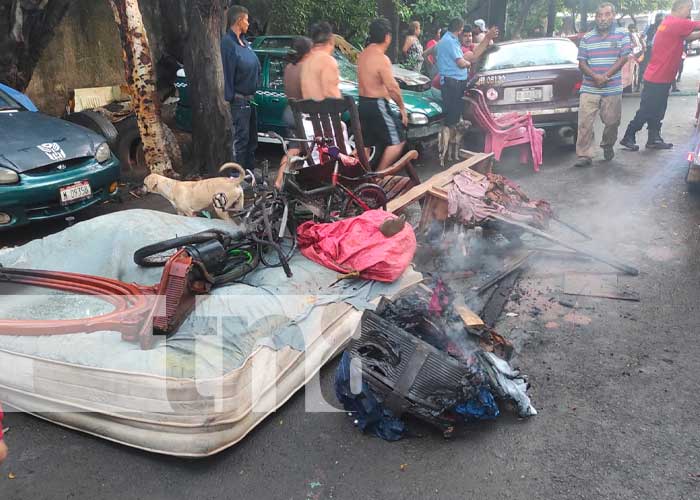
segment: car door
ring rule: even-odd
[[[261,105],[259,111],[259,116],[264,116],[263,124],[265,128],[257,127],[262,131],[274,131],[281,134],[285,134],[286,130],[286,124],[284,120],[284,112],[287,105],[287,100],[284,87],[284,70],[286,63],[284,58],[277,56],[267,56],[265,59],[263,75],[264,75],[263,89],[259,92],[261,99]]]

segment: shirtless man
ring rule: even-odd
[[[301,89],[303,98],[321,101],[327,98],[341,98],[341,93],[339,88],[340,78],[338,64],[333,55],[335,49],[334,38],[331,26],[326,22],[320,22],[311,27],[310,35],[314,45],[303,65],[301,71]]]
[[[406,142],[406,130],[408,119],[400,88],[393,75],[391,61],[385,54],[392,40],[392,31],[390,23],[384,18],[373,20],[369,29],[369,44],[358,57],[359,101],[359,113],[365,146],[385,150],[376,169],[381,170],[391,165],[400,157]],[[395,113],[390,106],[389,98],[399,106],[400,116]]]

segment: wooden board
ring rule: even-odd
[[[390,201],[387,206],[387,210],[394,213],[399,211],[422,198],[433,188],[445,188],[458,173],[466,171],[477,179],[482,179],[483,175],[472,169],[481,165],[482,163],[489,162],[493,154],[475,153],[472,157],[462,162],[456,164],[446,170],[435,175],[429,179],[400,196]]]
[[[569,273],[564,274],[564,283],[563,292],[565,295],[580,296],[584,296],[631,301],[640,301],[639,295],[635,292],[623,289],[619,282],[619,278],[618,274]]]
[[[466,306],[456,306],[455,310],[463,321],[466,326],[471,327],[477,327],[484,326],[484,321],[474,312]]]

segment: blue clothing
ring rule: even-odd
[[[224,73],[225,87],[225,100],[230,102],[234,100],[235,95],[251,96],[255,94],[258,86],[261,67],[259,59],[243,35],[240,40],[237,35],[229,30],[222,40],[221,45],[221,49]]]
[[[448,32],[441,39],[437,46],[437,65],[439,74],[444,78],[450,78],[461,81],[468,79],[468,68],[461,68],[457,65],[456,60],[464,57],[459,40],[453,33]]]
[[[627,57],[631,52],[630,34],[618,27],[611,27],[610,31],[605,36],[598,33],[597,28],[584,35],[579,44],[578,60],[586,62],[591,69],[597,74],[603,75],[607,73],[621,57]],[[583,82],[580,92],[605,96],[622,94],[623,90],[622,83],[622,73],[620,69],[616,74],[614,74],[604,86],[598,87],[589,76],[583,74]]]

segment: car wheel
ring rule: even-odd
[[[118,132],[115,126],[103,115],[95,111],[86,110],[76,113],[72,113],[66,116],[65,120],[89,129],[103,136],[109,146],[113,151],[117,149],[118,136]]]
[[[124,180],[131,182],[141,182],[150,172],[146,161],[142,143],[140,133],[135,116],[131,116],[118,123],[116,127],[118,131],[118,145],[116,149],[116,153],[121,163],[122,176]],[[180,172],[182,168],[182,156],[178,142],[174,133],[167,125],[163,124],[167,152],[172,164],[174,170]]]

